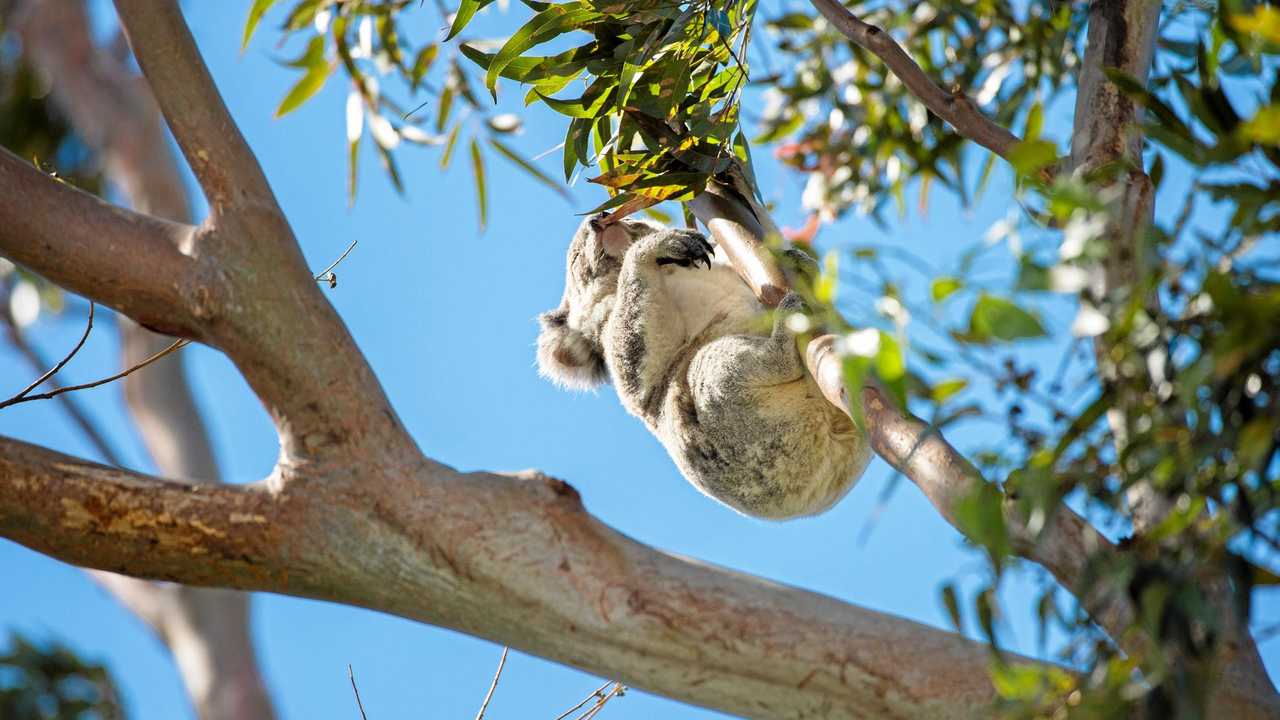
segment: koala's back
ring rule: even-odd
[[[870,460],[866,442],[847,416],[830,405],[807,373],[794,381],[766,387],[727,386],[718,372],[706,370],[709,365],[723,365],[722,359],[708,361],[707,357],[744,352],[741,336],[725,336],[705,346],[694,358],[681,381],[673,385],[664,408],[662,432],[657,433],[684,475],[702,492],[748,515],[776,519],[813,515],[829,509],[850,490]]]
[[[761,362],[779,362],[776,347],[764,347],[770,340],[762,306],[732,269],[715,265],[711,272],[680,270],[667,276],[667,287],[683,310],[688,338],[683,352],[670,360],[669,381],[656,416],[645,417],[684,475],[701,491],[748,515],[778,519],[815,514],[826,510],[846,494],[863,471],[870,457],[864,439],[845,414],[831,406],[805,371],[793,343],[789,350],[793,368],[782,382],[762,381]]]

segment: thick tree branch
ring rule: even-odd
[[[835,0],[811,0],[814,7],[840,32],[852,42],[877,56],[914,96],[936,115],[948,123],[962,136],[1008,160],[1009,152],[1022,140],[984,115],[960,87],[948,91],[935,84],[917,63],[883,29],[862,21]]]
[[[121,209],[51,177],[8,151],[0,148],[0,254],[64,287],[134,317],[145,325],[185,336],[197,335],[199,324],[189,309],[198,307],[208,299],[195,275],[195,264],[179,249],[187,245],[195,230],[190,226],[164,221]]]
[[[176,484],[80,461],[16,441],[0,441],[0,535],[72,563],[178,582],[268,591],[354,604],[468,632],[665,695],[751,717],[945,718],[982,716],[991,693],[984,671],[988,650],[966,639],[825,598],[659,553],[609,530],[585,512],[575,491],[562,482],[531,473],[515,479],[486,474],[462,475],[438,465],[379,466],[371,461],[350,484],[317,478],[296,478],[279,493],[275,482],[239,487]],[[372,495],[368,487],[392,490]]]
[[[184,20],[176,0],[116,0],[115,4],[135,55],[181,149],[205,194],[216,222],[225,211],[256,209],[279,215],[280,211],[264,174],[229,113]]]

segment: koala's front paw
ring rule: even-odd
[[[714,253],[714,248],[701,234],[694,231],[682,230],[665,233],[657,239],[656,261],[659,266],[673,264],[683,267],[695,267],[700,261],[710,270],[711,262],[710,256]]]

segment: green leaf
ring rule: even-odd
[[[881,331],[879,347],[875,357],[874,363],[876,375],[884,384],[900,407],[906,407],[905,361],[900,345],[891,334]]]
[[[1260,144],[1280,145],[1280,104],[1272,104],[1260,108],[1254,116],[1238,128],[1239,132],[1244,138]]]
[[[959,607],[958,595],[955,588],[954,584],[949,582],[943,585],[941,589],[941,594],[944,606],[952,623],[954,629],[958,632],[962,632],[962,618]]]
[[[1043,128],[1043,109],[1041,103],[1037,101],[1033,104],[1028,112],[1026,123],[1025,140],[1034,140],[1039,139]]]
[[[356,140],[349,143],[348,172],[348,196],[349,206],[354,205],[357,189],[358,171],[359,137]]]
[[[958,529],[973,543],[987,550],[994,565],[999,568],[1012,550],[1005,522],[1003,509],[1004,495],[996,485],[984,482],[977,482],[956,504],[955,510]]]
[[[564,144],[564,151],[563,155],[565,180],[569,182],[579,161],[578,148],[588,141],[592,125],[588,119],[576,118],[570,122]]]
[[[941,302],[963,287],[963,282],[957,278],[944,276],[935,279],[931,282],[930,289],[931,296],[934,302]]]
[[[488,142],[497,152],[518,166],[537,180],[553,190],[569,201],[569,195],[566,189],[537,167],[503,143],[491,137]]]
[[[293,87],[287,94],[276,111],[275,117],[279,118],[294,110],[317,93],[324,85],[333,69],[330,64],[321,61],[321,64],[313,65]]]
[[[411,89],[416,90],[420,85],[423,79],[438,55],[439,47],[436,43],[431,43],[420,50],[415,59],[410,75],[410,79]]]
[[[250,9],[245,25],[242,38],[241,52],[244,52],[262,17],[271,6],[275,4],[277,0],[254,0],[253,4]]]
[[[599,17],[599,13],[580,2],[572,2],[553,6],[536,15],[509,38],[490,63],[485,76],[485,84],[496,102],[496,82],[505,67],[529,49],[554,38],[577,27],[586,21]]]
[[[944,403],[957,394],[967,388],[969,382],[962,378],[956,378],[943,381],[933,386],[930,392],[931,399],[936,403],[940,405]]]
[[[1042,324],[1035,316],[1008,300],[983,293],[979,298],[973,309],[970,319],[969,338],[979,342],[984,342],[993,339],[1008,341],[1027,338],[1043,337],[1046,333]]]
[[[446,169],[450,163],[453,152],[454,151],[461,127],[461,122],[454,125],[447,138],[440,159],[440,165],[441,169]]]
[[[470,22],[478,10],[484,7],[494,0],[463,0],[460,4],[453,23],[445,41],[451,40],[454,37]]]
[[[586,92],[580,98],[572,100],[563,100],[548,96],[539,91],[535,90],[539,98],[552,109],[564,115],[575,118],[595,118],[601,113],[601,109],[610,104],[611,99],[616,97],[616,84],[608,78],[600,78],[588,88]]]
[[[394,157],[390,151],[378,144],[374,143],[375,149],[378,151],[379,157],[397,193],[403,195],[404,191],[404,186],[395,161]]]
[[[484,163],[479,143],[473,138],[470,144],[470,151],[476,188],[479,217],[479,225],[481,230],[485,229],[487,222],[487,198]]]
[[[1056,144],[1048,141],[1036,139],[1019,142],[1009,152],[1007,159],[1020,174],[1031,175],[1043,168],[1048,167],[1057,162],[1058,157]]]

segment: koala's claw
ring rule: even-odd
[[[684,267],[696,267],[701,261],[707,269],[711,268],[711,257],[714,253],[714,247],[699,233],[691,231],[680,231],[670,234],[665,245],[663,255],[656,260],[658,265],[674,264]]]

